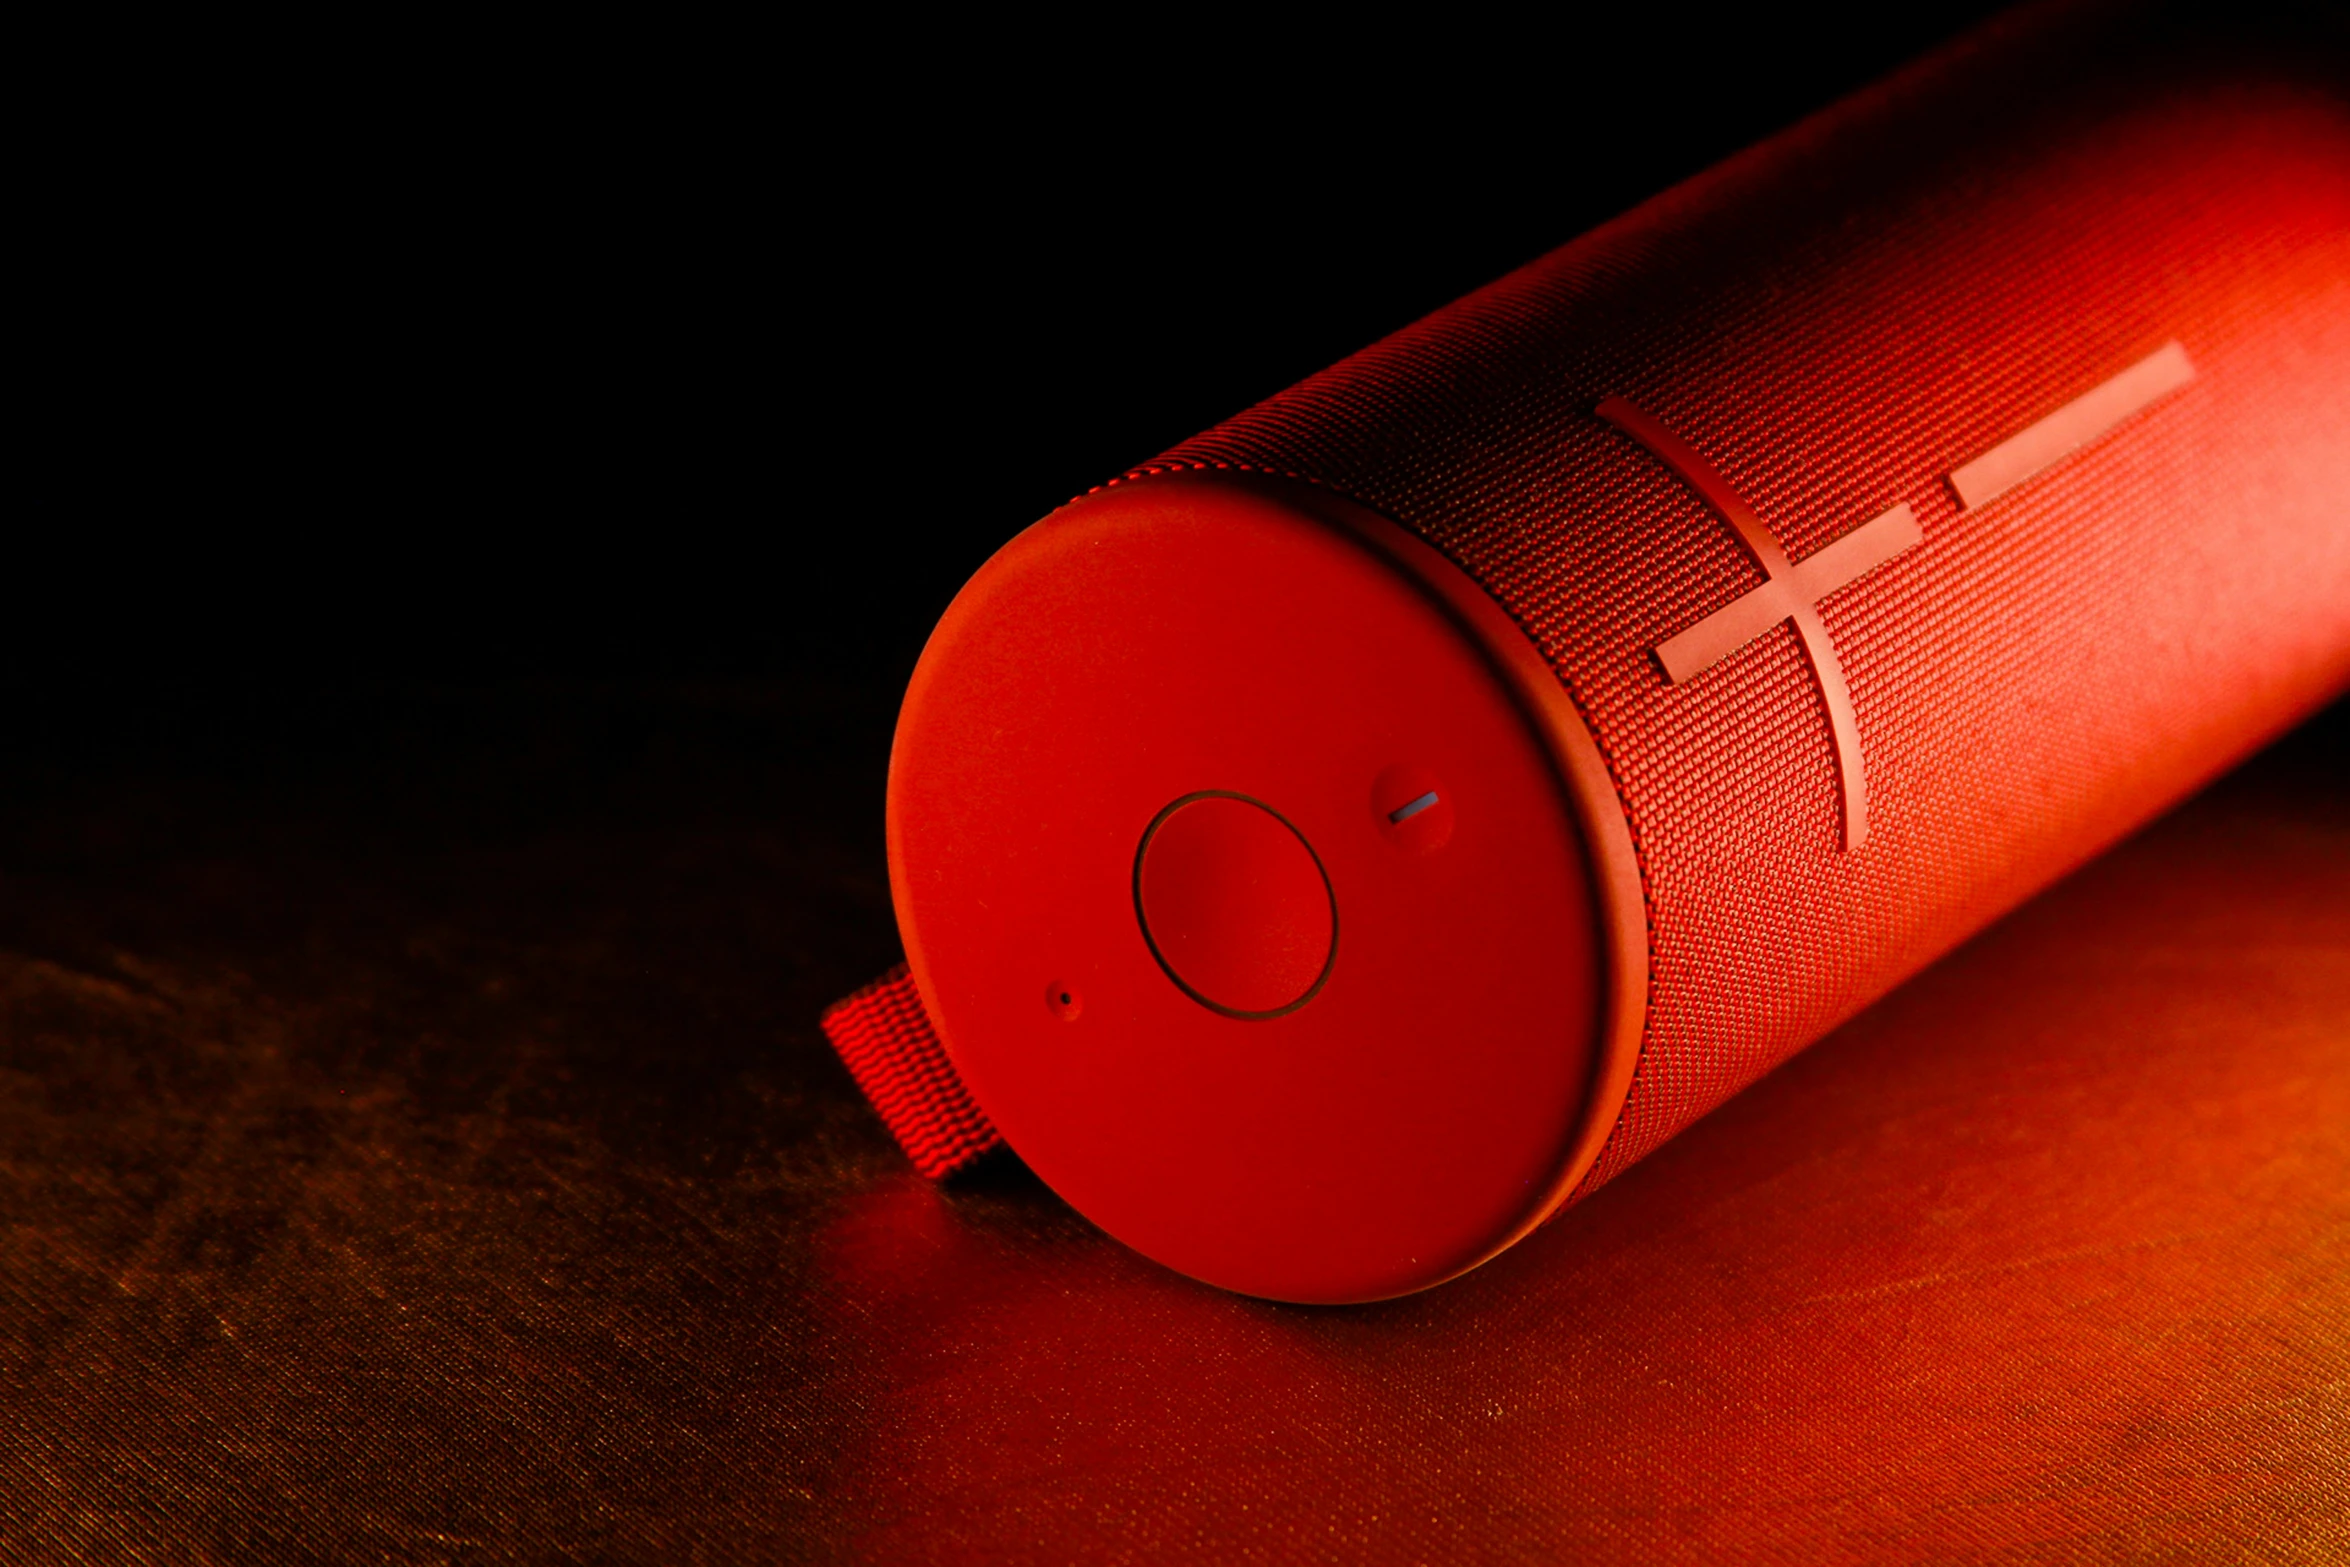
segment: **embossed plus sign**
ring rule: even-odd
[[[1836,650],[1816,606],[1821,600],[1923,540],[1919,524],[1907,504],[1899,504],[1796,563],[1753,510],[1700,454],[1652,417],[1619,396],[1600,403],[1597,414],[1633,438],[1681,477],[1732,528],[1767,580],[1652,650],[1669,683],[1681,685],[1780,623],[1792,621],[1824,699],[1830,721],[1842,795],[1842,847],[1848,851],[1860,849],[1868,838],[1867,791],[1861,744],[1850,692]]]

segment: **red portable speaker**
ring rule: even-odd
[[[1089,1219],[1156,1260],[1213,1284],[1289,1301],[1354,1302],[1417,1290],[1477,1266],[1956,943],[2324,702],[2350,675],[2350,105],[2329,22],[2272,25],[2076,6],[2003,21],[1081,498],[1012,540],[964,589],[930,640],[905,699],[890,767],[888,857],[908,966],[829,1013],[826,1026],[915,1156],[937,1174],[1001,1138]]]

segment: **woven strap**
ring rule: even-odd
[[[876,980],[834,1003],[821,1017],[822,1028],[861,1089],[922,1175],[936,1181],[963,1168],[1004,1141],[961,1082],[927,1015],[907,967],[902,961]]]

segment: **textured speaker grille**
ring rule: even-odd
[[[1651,923],[1649,1020],[1640,1069],[1594,1186],[2040,886],[2123,834],[2339,688],[2350,665],[2350,122],[2335,61],[2176,24],[2062,17],[2011,26],[1824,115],[1180,447],[1144,470],[1239,465],[1313,478],[1387,514],[1439,547],[1503,603],[1552,662],[1610,761],[1637,843]],[[1629,397],[1704,454],[1799,559],[1901,501],[1915,509],[1925,542],[1822,603],[1857,709],[1872,799],[1870,844],[1840,853],[1835,761],[1819,688],[1785,624],[1686,684],[1668,687],[1648,651],[1763,580],[1730,531],[1659,461],[1592,414],[1607,396]],[[2173,339],[2185,344],[2198,378],[2077,455],[1974,511],[1960,511],[1944,475]]]

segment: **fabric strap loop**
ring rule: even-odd
[[[906,964],[901,962],[872,982],[834,1003],[823,1014],[820,1025],[859,1087],[922,1175],[938,1181],[964,1168],[1004,1141],[964,1086],[926,1012]]]

